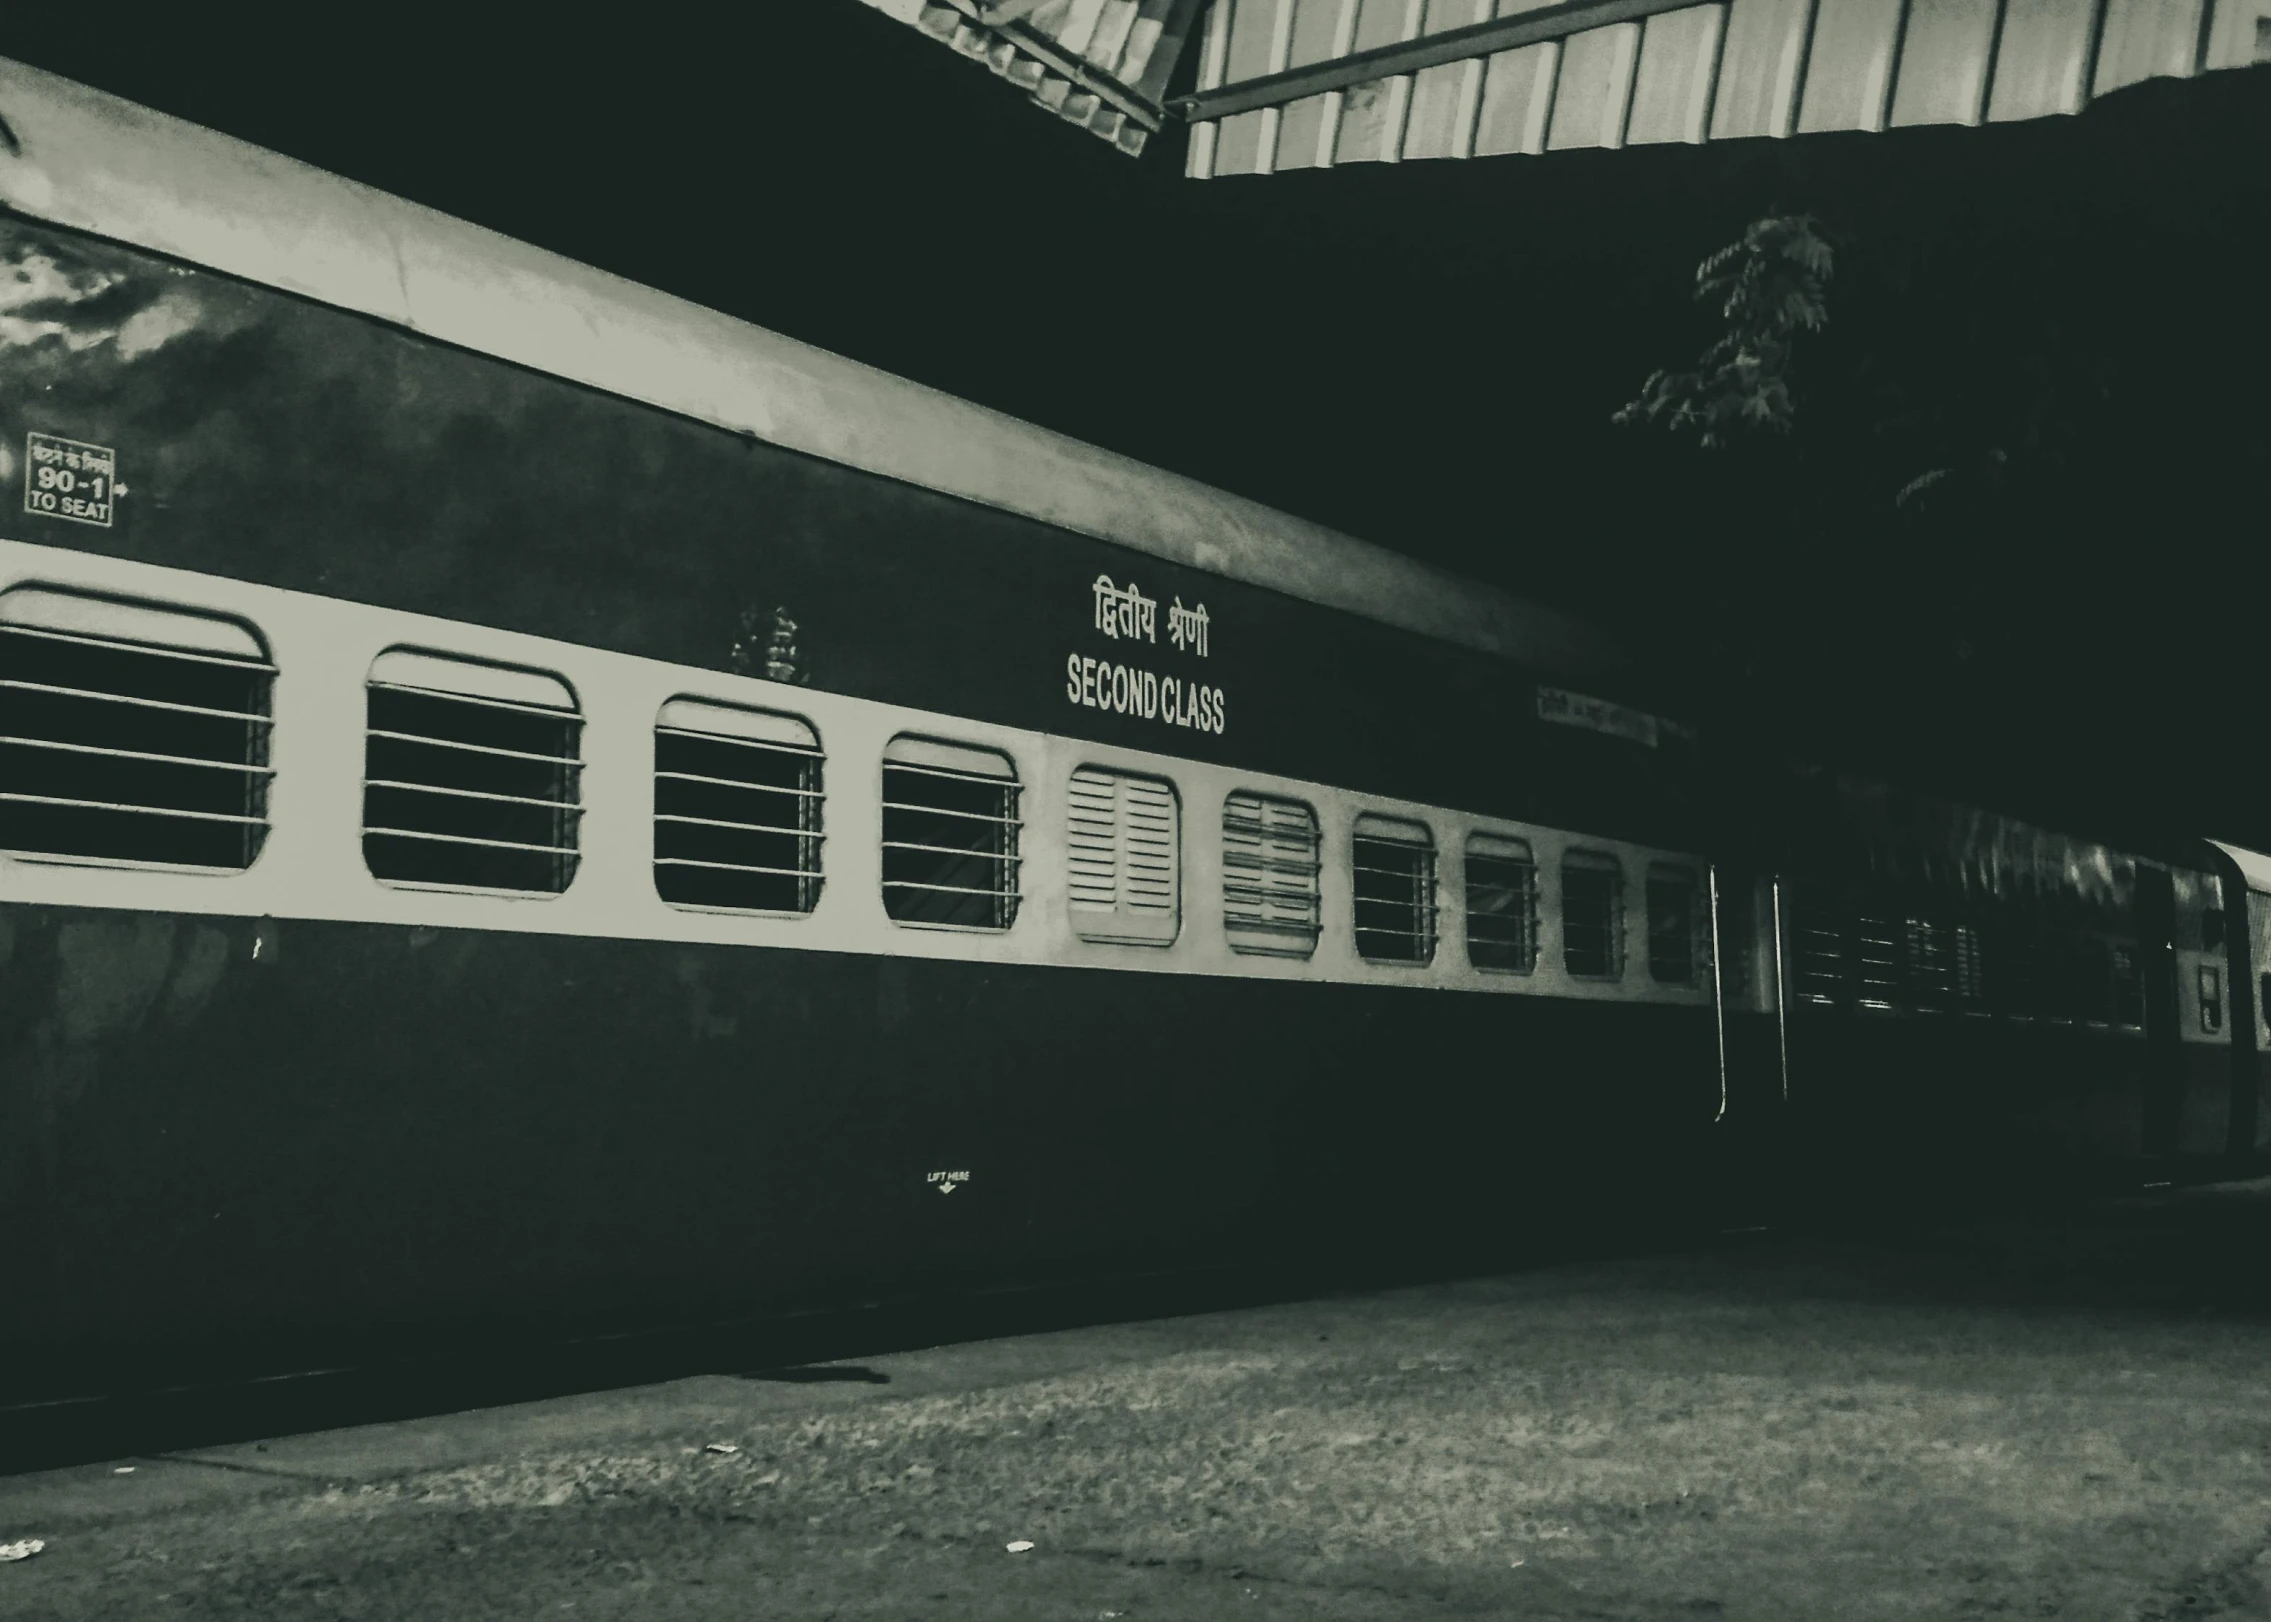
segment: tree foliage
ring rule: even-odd
[[[1834,251],[1811,215],[1773,215],[1750,224],[1741,239],[1704,259],[1696,274],[1696,299],[1716,306],[1726,329],[1702,354],[1694,371],[1658,370],[1647,379],[1640,394],[1614,416],[1618,424],[1662,423],[1675,431],[1695,430],[1704,448],[1723,449],[1743,432],[1789,432],[1795,417],[1793,390],[1796,343],[1800,333],[1819,333],[1828,321],[1827,290],[1834,273]]]

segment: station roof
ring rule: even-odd
[[[1165,123],[1164,91],[1199,13],[1202,0],[866,0],[867,4],[913,26],[1027,91],[1037,105],[1137,155]]]
[[[1559,150],[2021,120],[2079,111],[2093,98],[2154,76],[2182,77],[2271,59],[2271,0],[1734,0],[1702,5],[1683,0],[1213,0],[1207,17],[1197,91],[1173,105],[1195,124],[1187,171],[1196,178],[1384,161],[1544,153]]]
[[[228,274],[833,462],[995,508],[1557,675],[1580,679],[1612,676],[1629,663],[1618,643],[1585,621],[1218,489],[999,413],[21,64],[0,60],[0,208]]]

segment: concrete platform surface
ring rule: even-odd
[[[1027,1618],[1790,1618],[2271,1618],[2271,1314],[2256,1276],[2232,1265],[2263,1229],[2264,1190],[2104,1206],[2093,1224],[1865,1238],[1759,1234],[1684,1253],[1564,1263],[1515,1275],[882,1356],[785,1378],[724,1373],[613,1392],[0,1479],[0,1544],[38,1536],[43,1552],[0,1568],[0,1618],[78,1622],[132,1618]]]

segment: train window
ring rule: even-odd
[[[572,882],[579,859],[581,717],[575,695],[557,675],[395,648],[379,655],[367,676],[367,729],[362,837],[366,864],[373,876],[393,884],[520,894],[557,894]]]
[[[260,853],[267,830],[272,685],[276,670],[257,635],[230,619],[24,586],[0,595],[0,688],[8,694],[0,731],[0,849],[27,856],[220,872],[245,870]]]
[[[2215,951],[2224,949],[2226,942],[2225,915],[2222,909],[2211,907],[2202,912],[2202,941],[2204,950]]]
[[[2114,1023],[2125,1028],[2140,1029],[2144,1024],[2144,990],[2138,955],[2135,948],[2120,943],[2111,947],[2111,969]]]
[[[1354,935],[1359,954],[1368,961],[1424,965],[1433,959],[1437,930],[1435,851],[1431,832],[1425,824],[1366,813],[1357,818],[1352,830],[1351,855]]]
[[[1612,855],[1573,849],[1565,854],[1562,866],[1562,925],[1565,970],[1573,977],[1618,979],[1623,973],[1623,886],[1621,865]]]
[[[793,715],[676,698],[661,706],[655,736],[655,885],[663,901],[696,909],[806,914],[815,908],[822,883],[823,752],[811,724]]]
[[[2075,943],[2059,935],[2054,925],[2046,928],[2039,944],[2033,1006],[2039,1017],[2056,1024],[2074,1024],[2080,1017],[2087,1000],[2087,969]]]
[[[2092,1025],[2107,1026],[2114,1023],[2116,1010],[2114,946],[2104,939],[2092,937],[2078,944],[2076,1017]]]
[[[1958,1003],[1965,1012],[1980,1013],[1985,1011],[1985,967],[1982,937],[1978,929],[1969,925],[1958,925],[1953,929],[1952,958],[1953,990]]]
[[[1910,918],[1903,921],[1907,951],[1909,1006],[1925,1014],[1946,1013],[1955,1002],[1955,932],[1929,918]]]
[[[2216,967],[2203,965],[2197,968],[2197,989],[2199,1008],[2199,1026],[2203,1033],[2215,1033],[2221,1031],[2223,1020],[2221,975]]]
[[[1020,786],[1012,760],[998,751],[902,735],[889,742],[883,756],[882,889],[887,916],[910,925],[998,931],[1012,927],[1020,899]]]
[[[1307,958],[1313,953],[1320,931],[1320,832],[1313,809],[1300,802],[1241,792],[1226,797],[1223,816],[1224,908],[1226,940],[1239,953]]]
[[[1534,972],[1537,944],[1537,878],[1531,848],[1528,841],[1475,832],[1468,839],[1465,860],[1466,937],[1469,961],[1477,969],[1525,974]]]
[[[2004,970],[1996,978],[1996,989],[2002,1001],[2002,1011],[2015,1019],[2033,1019],[2047,1015],[2053,998],[2048,961],[2042,947],[2041,934],[2030,919],[2016,919],[2006,928],[1996,949]]]
[[[1864,912],[1855,918],[1854,947],[1858,1007],[1882,1011],[1895,1008],[1900,974],[1901,950],[1900,931],[1888,917]]]
[[[1179,922],[1179,824],[1176,792],[1168,781],[1083,767],[1073,772],[1069,784],[1069,908],[1075,933],[1084,940],[1165,946],[1175,940]]]
[[[1702,909],[1697,906],[1697,878],[1693,869],[1654,862],[1648,869],[1646,890],[1650,976],[1660,983],[1694,985],[1699,955],[1698,924]]]
[[[1791,906],[1793,977],[1799,999],[1821,1006],[1838,1006],[1846,996],[1845,947],[1841,916],[1836,910],[1813,899],[1794,899]]]

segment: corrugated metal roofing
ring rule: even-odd
[[[1198,93],[1175,104],[1195,122],[1187,172],[1199,178],[1377,161],[1448,158],[1947,124],[1973,125],[2079,112],[2090,99],[2139,81],[2271,61],[2271,0],[1731,0],[1705,5],[1665,0],[1211,0],[1204,29]]]
[[[1202,0],[902,0],[867,0],[868,4],[921,30],[1029,92],[1036,104],[1137,155],[1165,120],[1162,100],[1169,75],[1185,44]]]
[[[808,454],[988,506],[1547,671],[1592,678],[1626,666],[1616,642],[1587,622],[1262,505],[927,388],[227,137],[0,57],[0,114],[16,139],[0,145],[0,208],[226,273]]]

